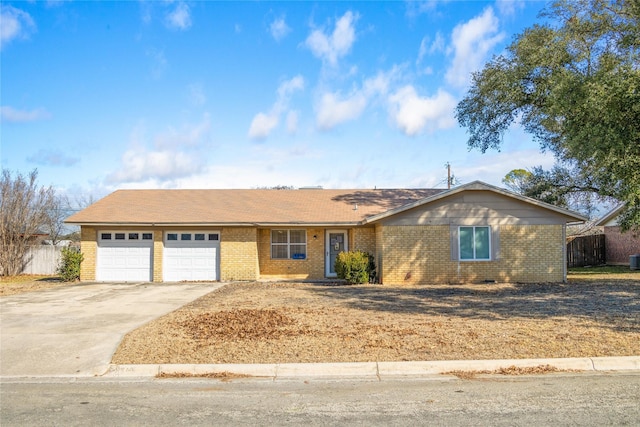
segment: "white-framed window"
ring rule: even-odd
[[[153,233],[149,232],[142,232],[138,231],[130,232],[108,231],[101,231],[99,234],[99,240],[104,241],[130,241],[149,240],[153,240]]]
[[[204,244],[205,241],[219,241],[219,232],[210,232],[208,233],[203,231],[193,232],[169,232],[165,234],[166,241],[193,241]]]
[[[459,260],[491,260],[491,228],[488,226],[461,226],[458,228],[459,252]]]
[[[307,247],[306,230],[297,230],[271,230],[271,259],[293,259],[302,260],[306,259],[306,251]]]

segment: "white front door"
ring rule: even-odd
[[[344,251],[348,251],[348,232],[345,230],[326,230],[325,257],[325,273],[326,277],[336,277],[335,263],[338,253]]]

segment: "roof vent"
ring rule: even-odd
[[[322,190],[323,188],[323,187],[319,185],[317,186],[311,186],[301,187],[298,189],[303,190]]]

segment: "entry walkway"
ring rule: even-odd
[[[88,376],[101,375],[109,370],[111,358],[125,334],[150,321],[174,310],[222,286],[222,283],[82,283],[60,288],[5,297],[0,299],[0,376]]]

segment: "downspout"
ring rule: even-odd
[[[566,231],[566,223],[563,223],[562,228],[563,253],[563,283],[567,283],[567,252]]]

